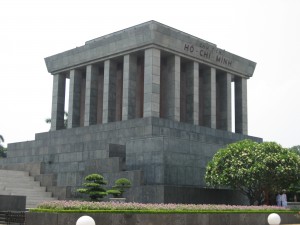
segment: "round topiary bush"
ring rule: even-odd
[[[125,178],[120,178],[115,181],[115,185],[112,187],[113,189],[107,191],[108,194],[112,194],[115,197],[123,197],[123,194],[126,190],[127,189],[131,187],[131,181]]]
[[[77,192],[89,195],[89,196],[92,201],[96,201],[101,199],[107,195],[106,189],[101,185],[107,185],[107,181],[105,181],[102,175],[98,174],[91,174],[87,176],[86,175],[85,180],[86,182],[82,185],[86,187],[84,188],[77,189]]]

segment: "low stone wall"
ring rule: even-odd
[[[25,211],[26,205],[26,196],[22,196],[4,195],[0,195],[0,211]]]
[[[300,210],[300,202],[288,202],[287,207],[291,209],[295,209]]]
[[[219,225],[223,224],[230,225],[268,225],[267,218],[269,214],[259,214],[255,213],[251,214],[124,214],[102,213],[33,213],[26,213],[26,225],[75,225],[77,220],[82,216],[85,215],[91,216],[95,221],[97,225],[171,225]],[[280,214],[281,218],[281,224],[300,224],[300,216],[292,214]]]

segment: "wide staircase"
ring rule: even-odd
[[[0,195],[13,195],[26,196],[26,208],[34,208],[41,202],[54,200],[57,198],[53,198],[51,192],[46,192],[46,187],[41,187],[39,181],[34,181],[33,177],[29,176],[29,172],[20,171],[6,170],[0,170]]]

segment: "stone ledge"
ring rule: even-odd
[[[112,213],[32,213],[26,213],[26,223],[32,225],[40,225],[41,221],[45,225],[55,225],[76,224],[76,222],[81,216],[86,215],[91,216],[95,220],[96,224],[115,225],[140,225],[145,224],[168,225],[180,224],[181,225],[218,225],[222,224],[233,225],[241,224],[246,225],[258,225],[267,224],[267,218],[270,213],[262,213],[240,214],[236,213],[232,214],[126,214],[118,213],[120,214]],[[300,219],[299,215],[289,214],[280,214],[282,223],[285,224],[300,224]]]
[[[293,209],[300,209],[300,202],[288,202],[287,205],[288,208]]]

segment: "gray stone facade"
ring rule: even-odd
[[[30,164],[34,162],[42,162],[40,173],[37,177],[47,183],[49,190],[56,192],[63,189],[65,193],[56,195],[60,198],[72,198],[76,196],[75,189],[80,187],[86,175],[92,173],[102,173],[112,186],[114,180],[121,177],[128,177],[133,183],[133,187],[128,193],[127,199],[140,202],[179,202],[183,199],[187,202],[200,202],[204,199],[196,199],[188,194],[188,190],[199,191],[198,196],[205,187],[203,177],[207,163],[218,149],[229,143],[248,138],[258,141],[262,139],[215,129],[153,117],[134,119],[125,121],[113,122],[100,125],[94,125],[37,134],[34,141],[9,144],[9,155],[7,160],[2,162],[2,166]],[[169,192],[163,190],[172,188],[177,190],[182,196],[174,195],[170,196]]]
[[[207,189],[203,178],[207,163],[218,150],[227,144],[247,138],[257,141],[262,139],[247,135],[247,79],[252,76],[256,63],[220,49],[216,45],[164,25],[154,21],[148,22],[89,41],[83,46],[49,57],[45,59],[48,70],[53,76],[53,87],[51,132],[36,134],[35,141],[8,144],[8,159],[0,161],[0,168],[29,168],[33,163],[36,178],[40,181],[59,198],[73,198],[77,196],[76,188],[80,187],[86,174],[102,173],[111,186],[116,178],[127,177],[133,182],[133,186],[127,193],[127,200],[141,202],[169,202],[202,203],[216,202],[216,192]],[[68,127],[64,129],[64,114],[66,79],[70,79]],[[232,105],[231,98],[233,90],[235,94],[235,118],[232,118]],[[232,198],[223,203],[236,203],[236,194],[232,193]],[[235,134],[231,129],[234,120]],[[36,164],[40,165],[36,174]]]

